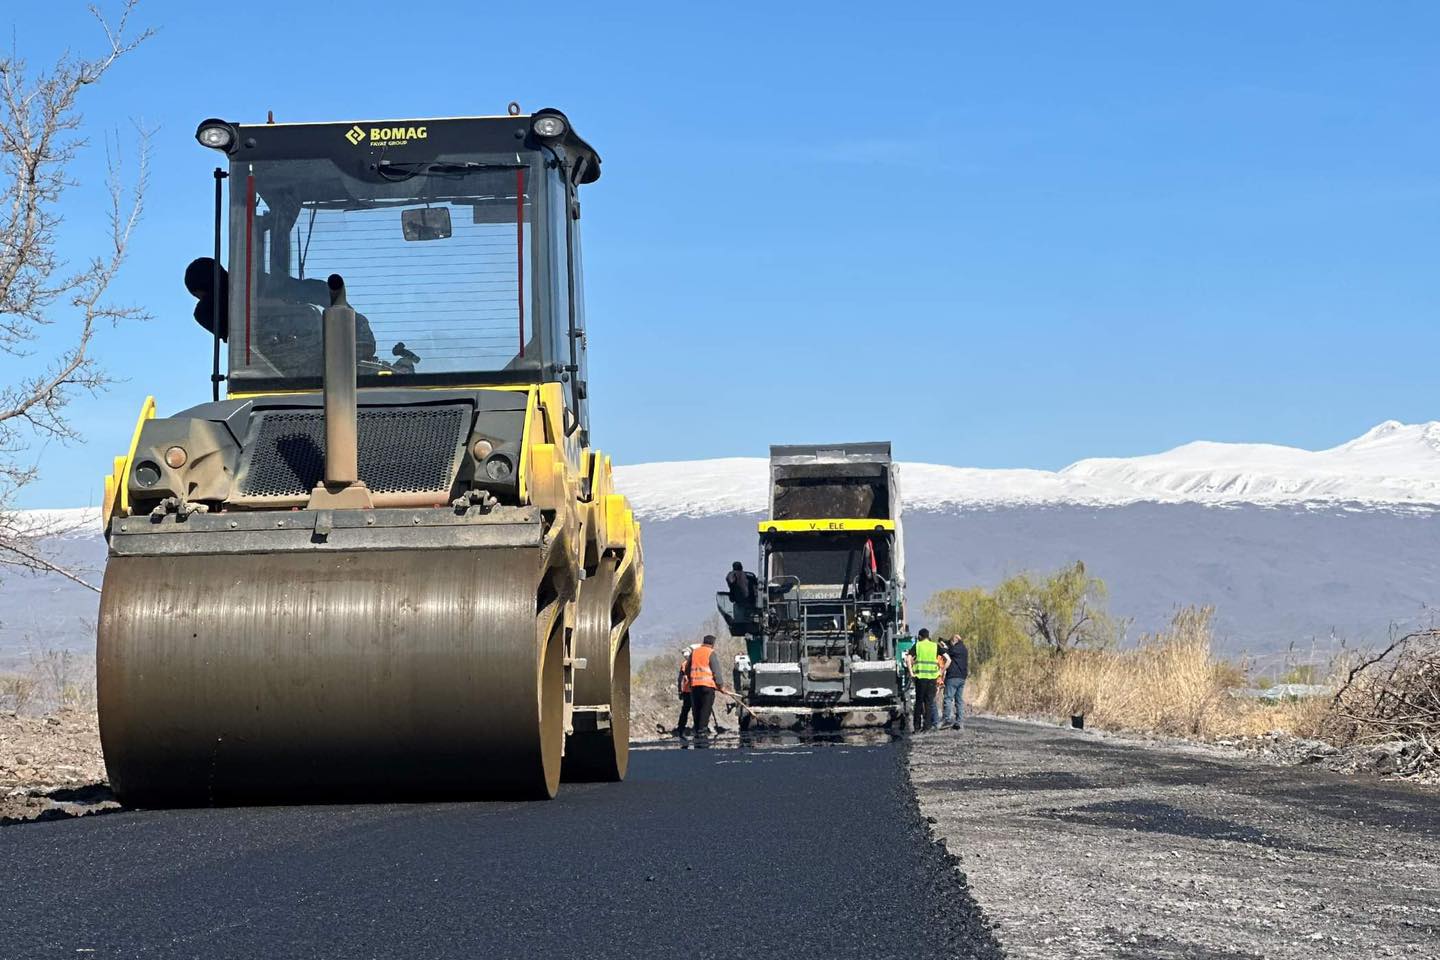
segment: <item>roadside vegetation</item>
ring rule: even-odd
[[[1329,741],[1346,746],[1371,745],[1389,771],[1402,774],[1440,773],[1440,630],[1430,629],[1404,635],[1377,653],[1359,660],[1345,673],[1325,719],[1324,734]]]
[[[46,714],[64,711],[94,712],[95,706],[95,684],[93,660],[68,650],[45,650],[30,653],[28,666],[14,671],[0,672],[0,714]]]
[[[105,774],[96,717],[93,660],[70,651],[46,650],[31,654],[29,663],[8,671],[0,671],[0,825],[13,820],[52,815],[56,804],[52,791],[103,785]]]
[[[1440,767],[1440,632],[1424,631],[1397,639],[1385,650],[1367,655],[1351,651],[1327,666],[1295,664],[1278,677],[1280,683],[1304,685],[1298,694],[1260,697],[1261,687],[1279,688],[1251,677],[1249,664],[1220,657],[1214,649],[1214,608],[1195,606],[1178,609],[1166,629],[1126,641],[1126,624],[1107,611],[1105,583],[1077,562],[1047,575],[1019,574],[990,589],[971,587],[940,591],[925,606],[942,637],[959,633],[970,642],[972,670],[966,700],[983,713],[1067,720],[1081,716],[1085,725],[1106,729],[1266,747],[1283,753],[1276,744],[1298,742],[1309,760],[1345,753],[1351,768],[1370,768],[1389,773],[1418,773]]]

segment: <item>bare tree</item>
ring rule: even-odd
[[[1107,589],[1103,580],[1089,575],[1083,563],[1079,560],[1044,578],[1027,573],[1021,573],[1003,582],[995,591],[995,597],[1001,607],[1015,617],[1035,643],[1058,655],[1080,645],[1098,646],[1112,641],[1118,632],[1116,624],[1104,609]]]
[[[106,146],[109,230],[102,245],[82,268],[72,269],[57,253],[61,201],[73,186],[70,166],[88,142],[79,133],[83,119],[77,104],[84,90],[97,83],[120,60],[152,35],[152,30],[129,31],[129,21],[138,0],[126,0],[117,18],[107,19],[95,6],[90,9],[105,36],[101,55],[88,59],[64,52],[49,68],[33,71],[15,49],[0,58],[0,350],[27,371],[0,388],[0,565],[57,573],[90,587],[83,578],[41,555],[36,542],[59,529],[20,521],[11,509],[17,492],[37,478],[32,446],[36,440],[70,441],[80,436],[66,409],[76,392],[97,393],[109,382],[91,350],[98,326],[146,317],[139,308],[115,304],[106,294],[122,264],[141,212],[147,177],[148,131],[139,130],[134,173],[126,176],[118,144]]]

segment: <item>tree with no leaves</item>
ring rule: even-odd
[[[76,269],[62,260],[57,250],[63,197],[75,184],[69,173],[73,162],[85,146],[79,102],[85,89],[99,82],[114,65],[150,37],[152,30],[129,31],[129,21],[137,0],[126,0],[117,18],[109,19],[91,6],[105,40],[98,57],[84,58],[66,52],[47,68],[33,71],[15,49],[0,57],[0,352],[25,367],[23,374],[0,386],[0,565],[56,573],[95,589],[77,574],[44,557],[36,541],[63,532],[59,527],[19,522],[11,507],[18,492],[38,477],[31,446],[38,440],[73,441],[80,433],[67,415],[67,405],[77,392],[101,392],[109,381],[91,349],[99,325],[144,319],[141,309],[112,302],[106,295],[123,262],[141,212],[147,172],[148,134],[141,130],[133,176],[125,177],[119,151],[108,149],[109,230],[87,262]]]

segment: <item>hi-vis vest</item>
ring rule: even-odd
[[[682,695],[690,693],[691,688],[691,684],[688,667],[693,651],[682,659],[679,682],[679,690]]]
[[[691,654],[689,674],[690,688],[703,687],[716,688],[713,672],[710,667],[710,661],[714,648],[701,643]]]
[[[917,679],[935,679],[939,677],[940,673],[938,661],[938,646],[935,641],[927,639],[916,640],[913,650],[914,658],[913,676]]]

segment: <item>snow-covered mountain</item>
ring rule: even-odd
[[[1440,421],[1406,425],[1393,420],[1381,423],[1355,439],[1326,450],[1310,451],[1277,445],[1194,442],[1160,454],[1132,458],[1084,459],[1064,469],[1058,474],[1067,481],[1108,484],[1142,493],[1146,499],[1217,503],[1355,502],[1381,504],[1440,504]]]
[[[1423,617],[1440,603],[1440,552],[1433,548],[1440,530],[1440,422],[1408,425],[1389,420],[1350,442],[1319,452],[1266,444],[1192,443],[1151,456],[1083,460],[1059,471],[974,469],[921,463],[902,463],[911,610],[919,612],[933,591],[955,585],[989,584],[1022,569],[1050,569],[1079,557],[1109,582],[1114,612],[1133,619],[1136,631],[1160,627],[1177,604],[1215,603],[1228,648],[1258,650],[1334,633],[1353,639],[1382,637],[1391,620]],[[693,629],[713,612],[713,594],[731,560],[755,557],[755,526],[767,506],[767,462],[761,457],[639,464],[617,468],[617,486],[629,496],[644,527],[647,567],[647,601],[635,635],[643,651]],[[23,649],[49,646],[88,647],[95,609],[95,595],[55,577],[35,579],[12,574],[0,582],[0,669]],[[96,570],[104,564],[96,511],[89,509],[26,512],[10,519],[46,532],[69,561]]]
[[[902,462],[901,485],[906,510],[932,510],[960,507],[1060,504],[1114,506],[1143,502],[1276,505],[1301,503],[1440,506],[1440,420],[1411,425],[1390,420],[1339,446],[1318,452],[1278,445],[1195,441],[1163,453],[1127,458],[1083,459],[1058,471],[968,468],[915,462]],[[657,462],[616,466],[617,486],[628,496],[642,521],[759,512],[766,510],[768,462],[763,458],[721,458],[702,460]],[[25,511],[17,515],[18,522],[39,529],[70,531],[96,515],[92,508]]]
[[[933,510],[955,507],[1064,504],[1115,506],[1142,502],[1271,505],[1307,503],[1440,506],[1440,422],[1406,425],[1392,419],[1335,448],[1317,451],[1267,444],[1193,442],[1159,454],[1129,458],[1084,459],[1056,472],[1026,469],[977,469],[921,463],[903,463],[900,476],[906,509]],[[644,520],[762,512],[766,506],[767,462],[762,458],[730,458],[699,461],[650,463],[617,468],[617,481]]]

